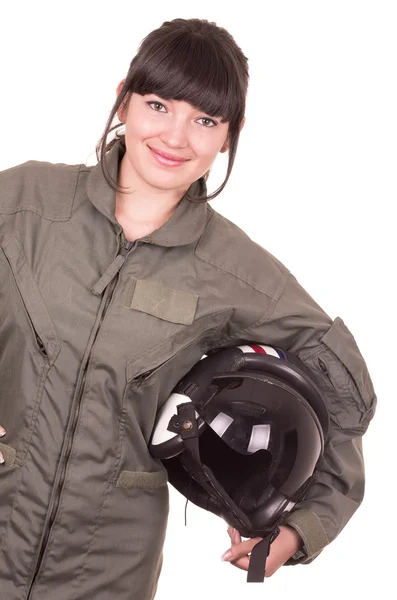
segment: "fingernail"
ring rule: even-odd
[[[221,560],[224,561],[228,561],[232,556],[232,552],[229,550],[228,550],[221,556]]]
[[[0,425],[0,437],[3,437],[6,433],[6,432]]]
[[[0,464],[3,464],[5,462],[3,457],[0,455]]]

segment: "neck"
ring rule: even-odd
[[[138,176],[131,164],[127,163],[127,154],[125,153],[120,163],[118,181],[119,185],[130,188],[128,193],[122,193],[116,192],[116,206],[115,210],[116,216],[122,217],[125,221],[145,226],[152,225],[157,228],[167,221],[175,210],[186,190],[164,190],[151,187]]]

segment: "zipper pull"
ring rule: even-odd
[[[106,287],[115,276],[118,272],[122,266],[128,253],[131,249],[137,245],[137,241],[133,242],[126,241],[123,246],[121,250],[117,255],[113,261],[99,280],[91,289],[94,294],[99,295],[103,292]]]
[[[137,242],[136,241],[132,242],[127,240],[125,241],[120,253],[122,256],[126,256],[131,249],[135,246]]]

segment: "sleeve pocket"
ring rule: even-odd
[[[315,372],[329,408],[331,418],[340,429],[355,429],[364,432],[373,416],[376,405],[376,398],[372,382],[364,360],[353,336],[342,320],[338,316],[320,340],[321,344],[307,352],[300,352],[299,357]]]

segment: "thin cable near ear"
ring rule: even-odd
[[[186,502],[185,507],[185,526],[187,526],[187,505],[189,500],[188,496]],[[187,497],[189,494],[190,490],[192,486],[193,482],[194,481],[190,480],[189,483],[187,491]]]
[[[189,500],[187,498],[185,506],[185,526],[187,526],[187,505]]]

